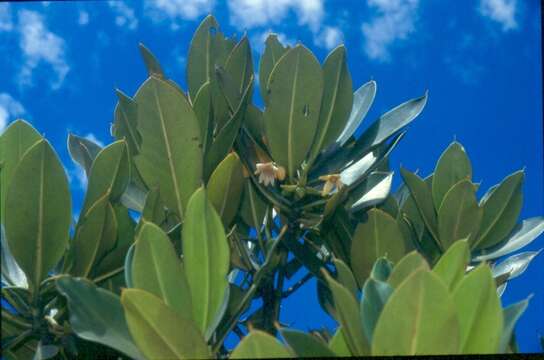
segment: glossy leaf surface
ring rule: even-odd
[[[352,294],[342,285],[335,280],[325,271],[322,271],[333,295],[334,303],[337,319],[342,327],[346,343],[352,354],[359,356],[369,354],[369,346],[363,331],[363,328],[359,318],[359,311],[357,303]]]
[[[289,177],[294,178],[296,171],[306,156],[312,143],[319,119],[319,111],[323,87],[323,77],[321,68],[315,56],[306,48],[301,45],[297,45],[283,56],[275,67],[271,74],[267,85],[269,89],[268,104],[264,113],[264,121],[266,133],[273,158],[279,165],[285,168]]]
[[[376,260],[383,256],[394,262],[398,261],[404,254],[404,240],[395,220],[388,214],[380,210],[372,209],[366,213],[367,219],[358,225],[352,239],[351,252],[351,264],[356,278],[361,287],[366,279],[369,275]]]
[[[182,231],[183,239],[184,266],[191,293],[193,308],[193,317],[199,329],[204,333],[208,327],[213,321],[223,302],[225,292],[228,286],[227,276],[229,268],[230,254],[229,246],[220,217],[209,200],[206,192],[202,187],[192,196],[188,206],[186,218]]]
[[[133,287],[145,290],[159,297],[170,307],[175,310],[183,317],[187,319],[192,319],[192,312],[191,295],[185,274],[182,265],[170,240],[163,230],[153,223],[144,223],[144,225],[140,228],[134,250],[131,267],[132,272],[131,277]]]
[[[436,166],[432,182],[432,193],[435,209],[440,209],[442,202],[448,191],[461,180],[472,180],[472,167],[469,159],[463,146],[457,142],[453,142],[444,152],[439,159]]]
[[[236,214],[242,197],[244,179],[242,165],[238,156],[236,153],[231,153],[221,162],[211,175],[207,185],[209,199],[222,219],[225,226],[229,226]]]
[[[490,270],[487,265],[481,265],[464,277],[454,290],[453,294],[460,326],[460,343],[462,352],[471,354],[482,353],[495,353],[498,349],[503,326],[502,310],[494,281]]]
[[[472,243],[476,237],[480,226],[483,211],[478,205],[473,186],[469,180],[462,180],[454,185],[444,196],[438,211],[438,236],[443,248],[448,249],[455,241],[466,238]]]
[[[517,223],[517,219],[521,210],[523,196],[521,188],[524,176],[524,171],[519,171],[505,178],[498,187],[493,191],[489,197],[483,204],[483,214],[480,231],[474,247],[479,248],[487,248],[497,244],[505,238],[513,229]]]
[[[431,272],[424,270],[420,270],[413,274],[394,291],[389,300],[385,305],[374,332],[372,346],[372,355],[391,355],[458,354],[460,349],[459,324],[457,318],[456,309],[452,298],[443,282]]]
[[[57,287],[62,294],[67,298],[70,312],[70,325],[77,335],[84,339],[102,344],[113,348],[135,359],[142,359],[144,358],[134,343],[128,329],[119,297],[108,291],[97,287],[87,280],[65,276],[57,280]]]
[[[470,260],[470,249],[466,240],[459,240],[454,243],[441,257],[433,268],[433,272],[441,278],[451,291],[452,291],[463,277]]]
[[[138,104],[138,117],[143,120],[138,122],[138,129],[142,137],[142,146],[140,154],[136,156],[134,160],[143,179],[148,187],[159,186],[161,196],[167,207],[181,218],[190,196],[201,185],[202,167],[202,157],[200,131],[200,126],[195,114],[188,102],[182,94],[170,84],[152,76],[142,86],[135,97]]]
[[[58,262],[62,256],[68,243],[71,218],[71,198],[65,171],[51,145],[45,140],[40,140],[27,151],[16,168],[11,180],[6,196],[5,208],[10,209],[5,215],[5,233],[7,237],[9,248],[14,258],[26,275],[30,286],[36,289],[47,274]]]
[[[210,358],[208,346],[195,324],[191,321],[184,318],[165,304],[157,297],[145,291],[137,289],[128,289],[123,291],[121,301],[129,330],[137,346],[146,357],[152,359],[201,359]],[[183,329],[183,336],[180,336],[180,329]]]
[[[272,336],[262,331],[254,330],[242,339],[230,356],[233,359],[246,359],[269,358],[289,358],[293,356],[291,353]]]

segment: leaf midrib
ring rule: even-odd
[[[289,176],[292,178],[294,174],[294,167],[292,143],[292,139],[294,110],[296,94],[296,90],[298,79],[298,74],[300,62],[300,48],[296,50],[296,63],[293,77],[293,81],[291,91],[290,109],[289,113],[288,128],[288,160]]]
[[[208,225],[209,217],[209,205],[205,197],[204,208],[204,220],[205,226],[203,226],[204,237],[205,241],[202,241],[203,245],[203,250],[205,254],[206,264],[205,268],[207,271],[205,278],[205,297],[206,301],[205,306],[205,311],[203,315],[203,330],[205,330],[207,326],[208,319],[208,315],[210,312],[210,295],[211,291],[210,286],[211,286],[210,279],[210,275],[211,271],[209,259],[209,249],[208,245],[209,239]]]
[[[141,146],[137,140],[137,138],[134,132],[135,131],[130,124],[129,119],[128,121],[128,116],[125,110],[124,111],[124,106],[121,106],[120,110],[122,114],[122,119],[124,119],[125,125],[126,126],[133,143],[136,149],[137,153],[140,153],[141,149]]]
[[[175,167],[173,163],[173,159],[171,147],[169,139],[166,130],[166,126],[165,122],[162,108],[158,94],[157,84],[154,82],[153,91],[154,97],[157,108],[160,121],[161,129],[163,137],[169,165],[171,178],[172,178],[175,195],[177,202],[179,214],[180,218],[183,218],[183,212],[181,200],[181,196],[179,192],[177,175],[175,171]]]
[[[166,336],[164,336],[160,326],[156,326],[155,322],[145,316],[147,314],[141,311],[134,303],[132,303],[133,309],[137,311],[139,316],[141,317],[154,332],[162,343],[174,354],[175,354],[178,359],[184,359],[185,357],[177,351],[177,347],[169,341],[170,339]]]
[[[320,133],[318,132],[319,138],[315,145],[314,153],[315,152],[313,156],[317,156],[323,143],[329,129],[330,125],[332,121],[332,115],[335,109],[336,101],[339,90],[339,86],[342,70],[344,66],[344,62],[341,62],[336,73],[335,80],[335,84],[332,98],[328,113],[325,119],[325,123]]]
[[[412,334],[411,338],[409,355],[415,355],[418,343],[417,333],[420,327],[421,317],[421,309],[422,305],[421,304],[423,300],[423,283],[421,282],[419,283],[420,288],[418,292],[418,297],[417,306],[415,310],[415,318],[414,325],[412,328]]]
[[[220,213],[221,217],[223,217],[227,202],[227,201],[229,197],[232,180],[232,174],[234,169],[232,167],[228,173],[228,177],[226,183],[227,187],[226,185],[227,192],[226,190],[223,197],[222,205],[221,203]]]
[[[35,258],[36,264],[35,269],[35,274],[34,285],[37,289],[41,280],[42,272],[43,261],[42,257],[43,239],[44,205],[44,188],[45,158],[45,144],[42,144],[41,154],[40,173],[39,201],[38,206],[38,229],[36,241]]]
[[[499,213],[489,225],[484,233],[480,236],[478,240],[474,246],[481,243],[488,235],[490,232],[495,226],[499,219],[500,218],[502,218],[506,209],[512,200],[514,194],[520,185],[518,184],[509,192],[507,201],[505,201],[501,202],[502,205]],[[485,205],[489,204],[488,200]],[[490,197],[494,195],[495,194],[491,194]],[[497,188],[498,191],[501,188]],[[484,204],[484,208],[485,210],[485,206]]]

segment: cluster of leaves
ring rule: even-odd
[[[502,310],[496,288],[524,271],[535,253],[518,254],[491,268],[485,263],[525,246],[544,231],[544,219],[535,217],[514,228],[521,206],[521,174],[515,173],[476,203],[469,162],[459,144],[454,143],[440,159],[433,176],[424,181],[403,169],[404,186],[395,194],[390,194],[393,173],[388,167],[388,156],[405,134],[405,127],[423,111],[428,95],[407,101],[381,116],[359,137],[353,136],[373,103],[377,85],[372,80],[353,92],[343,45],[333,50],[321,65],[307,47],[285,47],[271,34],[259,65],[259,91],[265,105],[263,110],[252,104],[254,77],[252,53],[246,36],[239,41],[224,36],[213,16],[208,16],[196,30],[189,51],[187,71],[188,93],[166,76],[155,56],[144,45],[139,45],[149,75],[132,98],[117,89],[118,100],[110,133],[116,140],[103,148],[89,140],[70,133],[68,140],[69,155],[84,169],[89,184],[78,219],[72,224],[71,200],[65,171],[50,143],[22,119],[11,123],[0,138],[2,261],[2,353],[8,358],[127,356],[134,359],[177,358],[324,356],[341,355],[492,352],[507,351],[514,324],[526,307],[527,301]],[[279,321],[282,301],[312,278],[317,278],[317,297],[323,308],[342,325],[332,339],[326,330],[306,333],[286,328]],[[226,349],[225,340],[233,332],[242,339],[235,349]],[[287,290],[285,284],[303,270],[306,274]],[[256,311],[248,311],[256,299],[262,304]],[[286,346],[274,339],[279,332]]]
[[[378,258],[362,288],[362,298],[357,306],[356,280],[346,267],[337,281],[328,278],[337,308],[338,320],[341,326],[329,345],[338,355],[398,355],[504,353],[511,350],[511,342],[514,325],[528,305],[528,299],[502,309],[490,267],[483,263],[466,274],[466,269],[470,260],[470,247],[467,240],[457,240],[431,269],[427,261],[416,251],[408,253],[394,266],[385,258]]]

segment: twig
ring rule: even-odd
[[[308,272],[305,276],[287,290],[286,291],[282,293],[282,298],[285,298],[289,296],[294,292],[300,288],[302,286],[308,281],[314,277],[314,275],[310,272]]]
[[[253,278],[253,283],[248,290],[246,294],[235,310],[227,326],[219,332],[218,340],[213,347],[213,353],[216,353],[221,347],[226,337],[233,329],[237,324],[239,319],[252,299],[259,286],[261,281],[269,271],[269,267],[270,261],[275,252],[277,246],[287,231],[287,226],[284,226],[276,239],[267,255],[266,261]]]

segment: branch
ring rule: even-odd
[[[228,335],[238,323],[239,319],[252,299],[259,286],[261,281],[268,273],[272,269],[269,269],[272,257],[275,253],[277,246],[284,236],[287,231],[287,226],[284,226],[276,239],[267,255],[266,261],[255,275],[253,281],[253,283],[248,290],[246,294],[235,310],[227,326],[219,330],[223,330],[218,332],[218,340],[213,347],[213,352],[216,353],[220,349],[222,344]]]
[[[305,276],[292,286],[286,291],[282,293],[282,298],[286,298],[301,287],[308,281],[314,277],[314,275],[310,272],[308,272]]]

